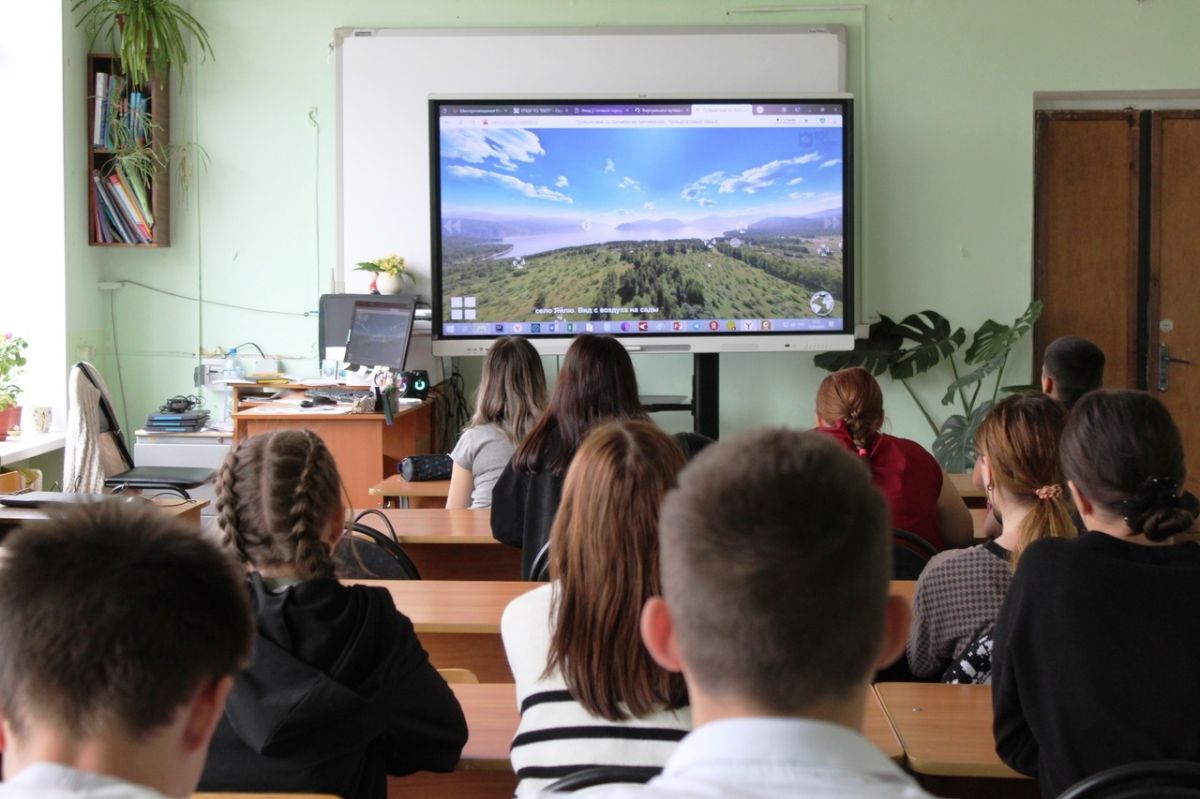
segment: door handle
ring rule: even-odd
[[[1157,387],[1159,392],[1167,392],[1169,385],[1169,368],[1171,363],[1188,364],[1193,364],[1190,360],[1173,357],[1170,354],[1169,346],[1166,344],[1160,344],[1158,362],[1158,385]]]

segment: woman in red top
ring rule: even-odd
[[[968,546],[973,540],[973,524],[970,514],[953,484],[930,453],[916,442],[879,432],[884,418],[881,388],[872,375],[864,369],[855,367],[837,371],[826,377],[819,388],[816,401],[816,429],[841,441],[846,448],[868,460],[876,485],[886,498],[891,512],[892,526],[920,536],[940,550]]]

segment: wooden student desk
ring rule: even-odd
[[[401,405],[391,426],[386,424],[383,414],[348,414],[348,405],[324,406],[303,409],[298,406],[299,399],[247,405],[241,392],[250,388],[261,390],[263,386],[244,386],[235,391],[238,411],[233,415],[235,440],[282,429],[308,429],[321,437],[334,459],[353,506],[370,507],[377,501],[369,492],[385,475],[395,474],[400,460],[410,455],[429,453],[431,438],[431,402]],[[301,393],[310,387],[287,385],[265,387],[270,389],[293,389]]]
[[[521,550],[497,542],[492,536],[490,525],[490,510],[390,509],[381,511],[391,522],[402,546],[417,567],[423,580],[490,580],[494,581],[517,580],[521,575]],[[367,514],[359,522],[387,534],[386,526],[375,514]],[[359,515],[361,508],[351,512],[350,518]]]
[[[372,496],[381,498],[383,508],[405,507],[410,508],[444,508],[449,493],[450,479],[408,482],[401,474],[393,474],[370,488],[369,492]]]
[[[948,476],[969,509],[986,507],[987,497],[985,490],[974,486],[971,474],[961,474],[953,473]]]
[[[389,581],[345,580],[344,583],[382,586],[390,592],[397,608],[411,619],[420,640],[436,668],[462,667],[475,672],[481,682],[513,683],[500,635],[500,621],[504,609],[512,599],[539,586],[530,582],[434,581]]]
[[[200,499],[185,500],[177,496],[160,496],[149,500],[166,513],[199,527],[201,519],[201,510],[209,504],[208,500]],[[0,505],[0,537],[8,531],[26,522],[46,520],[55,508],[62,509],[69,506],[60,506],[36,508],[19,508]]]
[[[995,751],[992,729],[993,711],[990,685],[950,685],[935,683],[892,683],[876,683],[875,690],[901,742],[909,768],[917,774],[941,777],[964,777],[1002,779],[1028,779],[1002,763]]]

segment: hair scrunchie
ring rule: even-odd
[[[1036,489],[1035,493],[1039,500],[1055,500],[1063,497],[1063,491],[1061,486],[1057,484],[1049,484]]]

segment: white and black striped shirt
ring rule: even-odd
[[[571,697],[561,676],[556,673],[543,679],[550,644],[552,599],[556,584],[544,585],[513,600],[502,615],[502,634],[507,655],[515,680],[521,718],[511,751],[512,764],[519,781],[516,796],[532,796],[554,780],[584,768],[601,765],[662,767],[677,743],[691,727],[691,710],[665,711],[617,723],[592,715]],[[614,657],[626,657],[630,653],[614,653]]]

